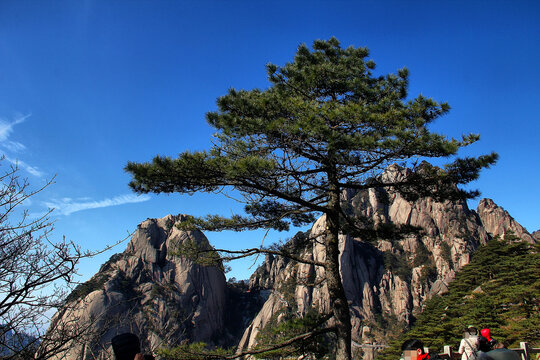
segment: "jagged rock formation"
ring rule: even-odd
[[[420,228],[421,232],[399,238],[370,241],[343,235],[340,240],[341,252],[341,273],[352,315],[354,344],[385,342],[387,331],[408,325],[427,299],[436,293],[446,292],[447,284],[454,278],[456,272],[469,262],[472,254],[480,244],[485,244],[492,236],[501,235],[510,230],[527,241],[531,241],[531,235],[505,212],[490,200],[481,200],[478,213],[468,209],[466,201],[452,201],[438,202],[428,198],[422,198],[414,202],[408,201],[394,190],[372,189],[364,192],[346,192],[343,199],[351,204],[350,210],[373,221],[373,225],[384,224],[407,225]],[[302,316],[312,307],[323,312],[328,312],[329,299],[324,283],[324,269],[310,265],[293,263],[284,259],[267,256],[265,263],[251,276],[250,285],[254,288],[271,289],[271,295],[244,335],[239,345],[240,350],[254,345],[261,330],[277,318],[289,316]],[[319,242],[305,249],[303,255],[309,258],[323,261],[325,257],[324,248]],[[317,239],[325,230],[325,220],[323,216],[315,223],[308,236]],[[384,173],[384,177],[403,177],[408,170],[394,165]],[[371,358],[371,354],[364,353],[364,359]]]
[[[175,255],[172,251],[177,244],[192,241],[209,247],[207,239],[201,232],[181,231],[173,225],[183,220],[183,216],[168,216],[161,219],[149,219],[140,224],[125,251],[112,257],[86,285],[77,289],[68,299],[67,311],[56,316],[77,318],[77,323],[93,328],[91,339],[80,339],[72,344],[69,351],[58,355],[57,359],[112,359],[110,344],[111,337],[124,332],[132,332],[140,337],[143,347],[148,351],[165,344],[174,345],[184,340],[195,341],[203,341],[214,344],[220,344],[226,339],[227,301],[226,281],[222,270],[214,266],[200,266],[183,257]]]
[[[498,235],[502,237],[507,233],[511,232],[526,242],[533,243],[537,241],[527,230],[516,221],[513,218],[508,212],[501,207],[497,206],[491,199],[482,199],[479,203],[477,211],[486,231],[493,237]]]

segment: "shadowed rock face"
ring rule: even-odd
[[[200,266],[185,258],[174,255],[175,246],[186,241],[194,241],[205,246],[209,246],[207,239],[201,232],[180,231],[173,224],[183,220],[183,216],[169,216],[159,219],[149,219],[140,224],[124,252],[112,257],[92,279],[98,279],[96,289],[85,289],[83,293],[75,291],[68,306],[69,310],[61,316],[75,318],[79,324],[85,324],[93,328],[91,339],[80,339],[81,344],[74,342],[69,352],[59,354],[58,359],[77,359],[112,358],[110,343],[111,337],[124,332],[132,332],[140,337],[144,350],[151,350],[165,344],[174,345],[184,340],[195,341],[203,341],[213,344],[219,344],[225,330],[226,298],[227,294],[225,276],[219,268],[210,266]]]

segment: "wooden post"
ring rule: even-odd
[[[529,346],[527,342],[520,342],[520,347],[523,351],[523,355],[522,356],[523,360],[530,360],[530,351]]]
[[[448,355],[448,359],[451,360],[452,360],[453,356],[452,358],[452,350],[451,346],[447,345],[444,345],[444,354],[447,355]]]

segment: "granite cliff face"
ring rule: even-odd
[[[182,341],[204,341],[215,345],[225,340],[227,313],[227,294],[225,277],[222,270],[217,267],[201,266],[183,257],[175,255],[172,251],[177,244],[192,241],[209,247],[207,239],[201,232],[191,232],[181,231],[173,225],[183,220],[183,216],[170,216],[160,219],[149,219],[140,224],[124,252],[113,256],[89,282],[75,290],[68,299],[68,303],[63,313],[58,314],[67,324],[66,317],[77,319],[77,324],[88,327],[92,330],[90,338],[74,340],[69,351],[58,354],[57,359],[112,359],[110,344],[111,337],[124,332],[133,332],[139,336],[144,349],[149,351],[165,344],[178,344]]]
[[[416,313],[421,310],[424,301],[434,294],[445,292],[448,284],[459,270],[469,262],[476,248],[496,235],[502,235],[510,230],[526,241],[534,241],[533,237],[504,211],[490,200],[485,199],[480,202],[478,213],[469,209],[465,201],[452,201],[438,202],[426,197],[413,202],[405,200],[401,195],[391,190],[373,189],[362,192],[345,192],[342,200],[351,203],[351,210],[372,220],[376,224],[408,225],[422,230],[400,238],[390,238],[367,241],[345,235],[340,237],[341,257],[341,274],[351,311],[353,326],[353,345],[385,342],[388,334],[411,323]],[[324,313],[329,311],[329,298],[324,282],[324,270],[313,265],[299,264],[267,255],[265,262],[251,277],[250,286],[255,289],[271,289],[271,295],[240,341],[239,349],[249,348],[257,342],[257,336],[266,325],[278,318],[302,316],[312,307]],[[324,261],[325,251],[320,242],[303,250],[303,255],[309,258]],[[317,239],[325,230],[325,220],[323,216],[315,223],[307,236]],[[389,168],[383,176],[400,178],[408,170],[394,166]],[[374,354],[365,352],[363,358],[368,359]]]

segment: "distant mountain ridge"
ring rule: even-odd
[[[0,346],[0,358],[5,357],[11,355],[16,351],[26,348],[36,348],[40,344],[36,341],[36,337],[23,333],[14,333],[12,329],[6,330],[6,326],[0,325],[0,335],[2,338],[2,344],[6,344],[6,346]],[[29,345],[32,344],[32,346]]]
[[[116,334],[128,331],[136,333],[141,339],[145,349],[152,350],[161,346],[200,341],[216,346],[237,346],[241,349],[257,344],[259,333],[274,319],[301,316],[313,308],[323,312],[327,311],[329,302],[322,269],[271,256],[254,272],[247,285],[227,283],[220,267],[199,265],[175,253],[175,246],[190,240],[210,248],[207,238],[200,232],[181,231],[174,225],[185,220],[185,215],[169,216],[159,219],[149,219],[140,224],[124,252],[113,256],[87,284],[74,292],[69,299],[69,308],[76,309],[56,316],[73,317],[80,323],[96,322],[93,335],[72,344],[69,351],[58,355],[58,359],[82,359],[107,358],[111,355],[110,340]],[[365,241],[345,234],[340,237],[342,275],[352,314],[354,340],[357,344],[387,341],[391,327],[408,327],[421,310],[425,300],[436,294],[445,292],[458,271],[470,262],[471,256],[478,247],[487,243],[492,237],[512,232],[531,242],[538,241],[506,212],[489,199],[482,200],[476,212],[468,208],[465,201],[437,202],[427,197],[411,202],[389,189],[373,189],[368,191],[343,193],[343,200],[356,215],[369,217],[374,224],[396,224],[420,227],[423,231],[400,238]],[[305,256],[320,260],[325,256],[323,246],[315,244],[302,250]],[[323,216],[312,227],[309,236],[319,237],[326,225]],[[393,165],[383,176],[403,176],[408,170]],[[363,358],[368,359],[373,355],[366,353]]]

